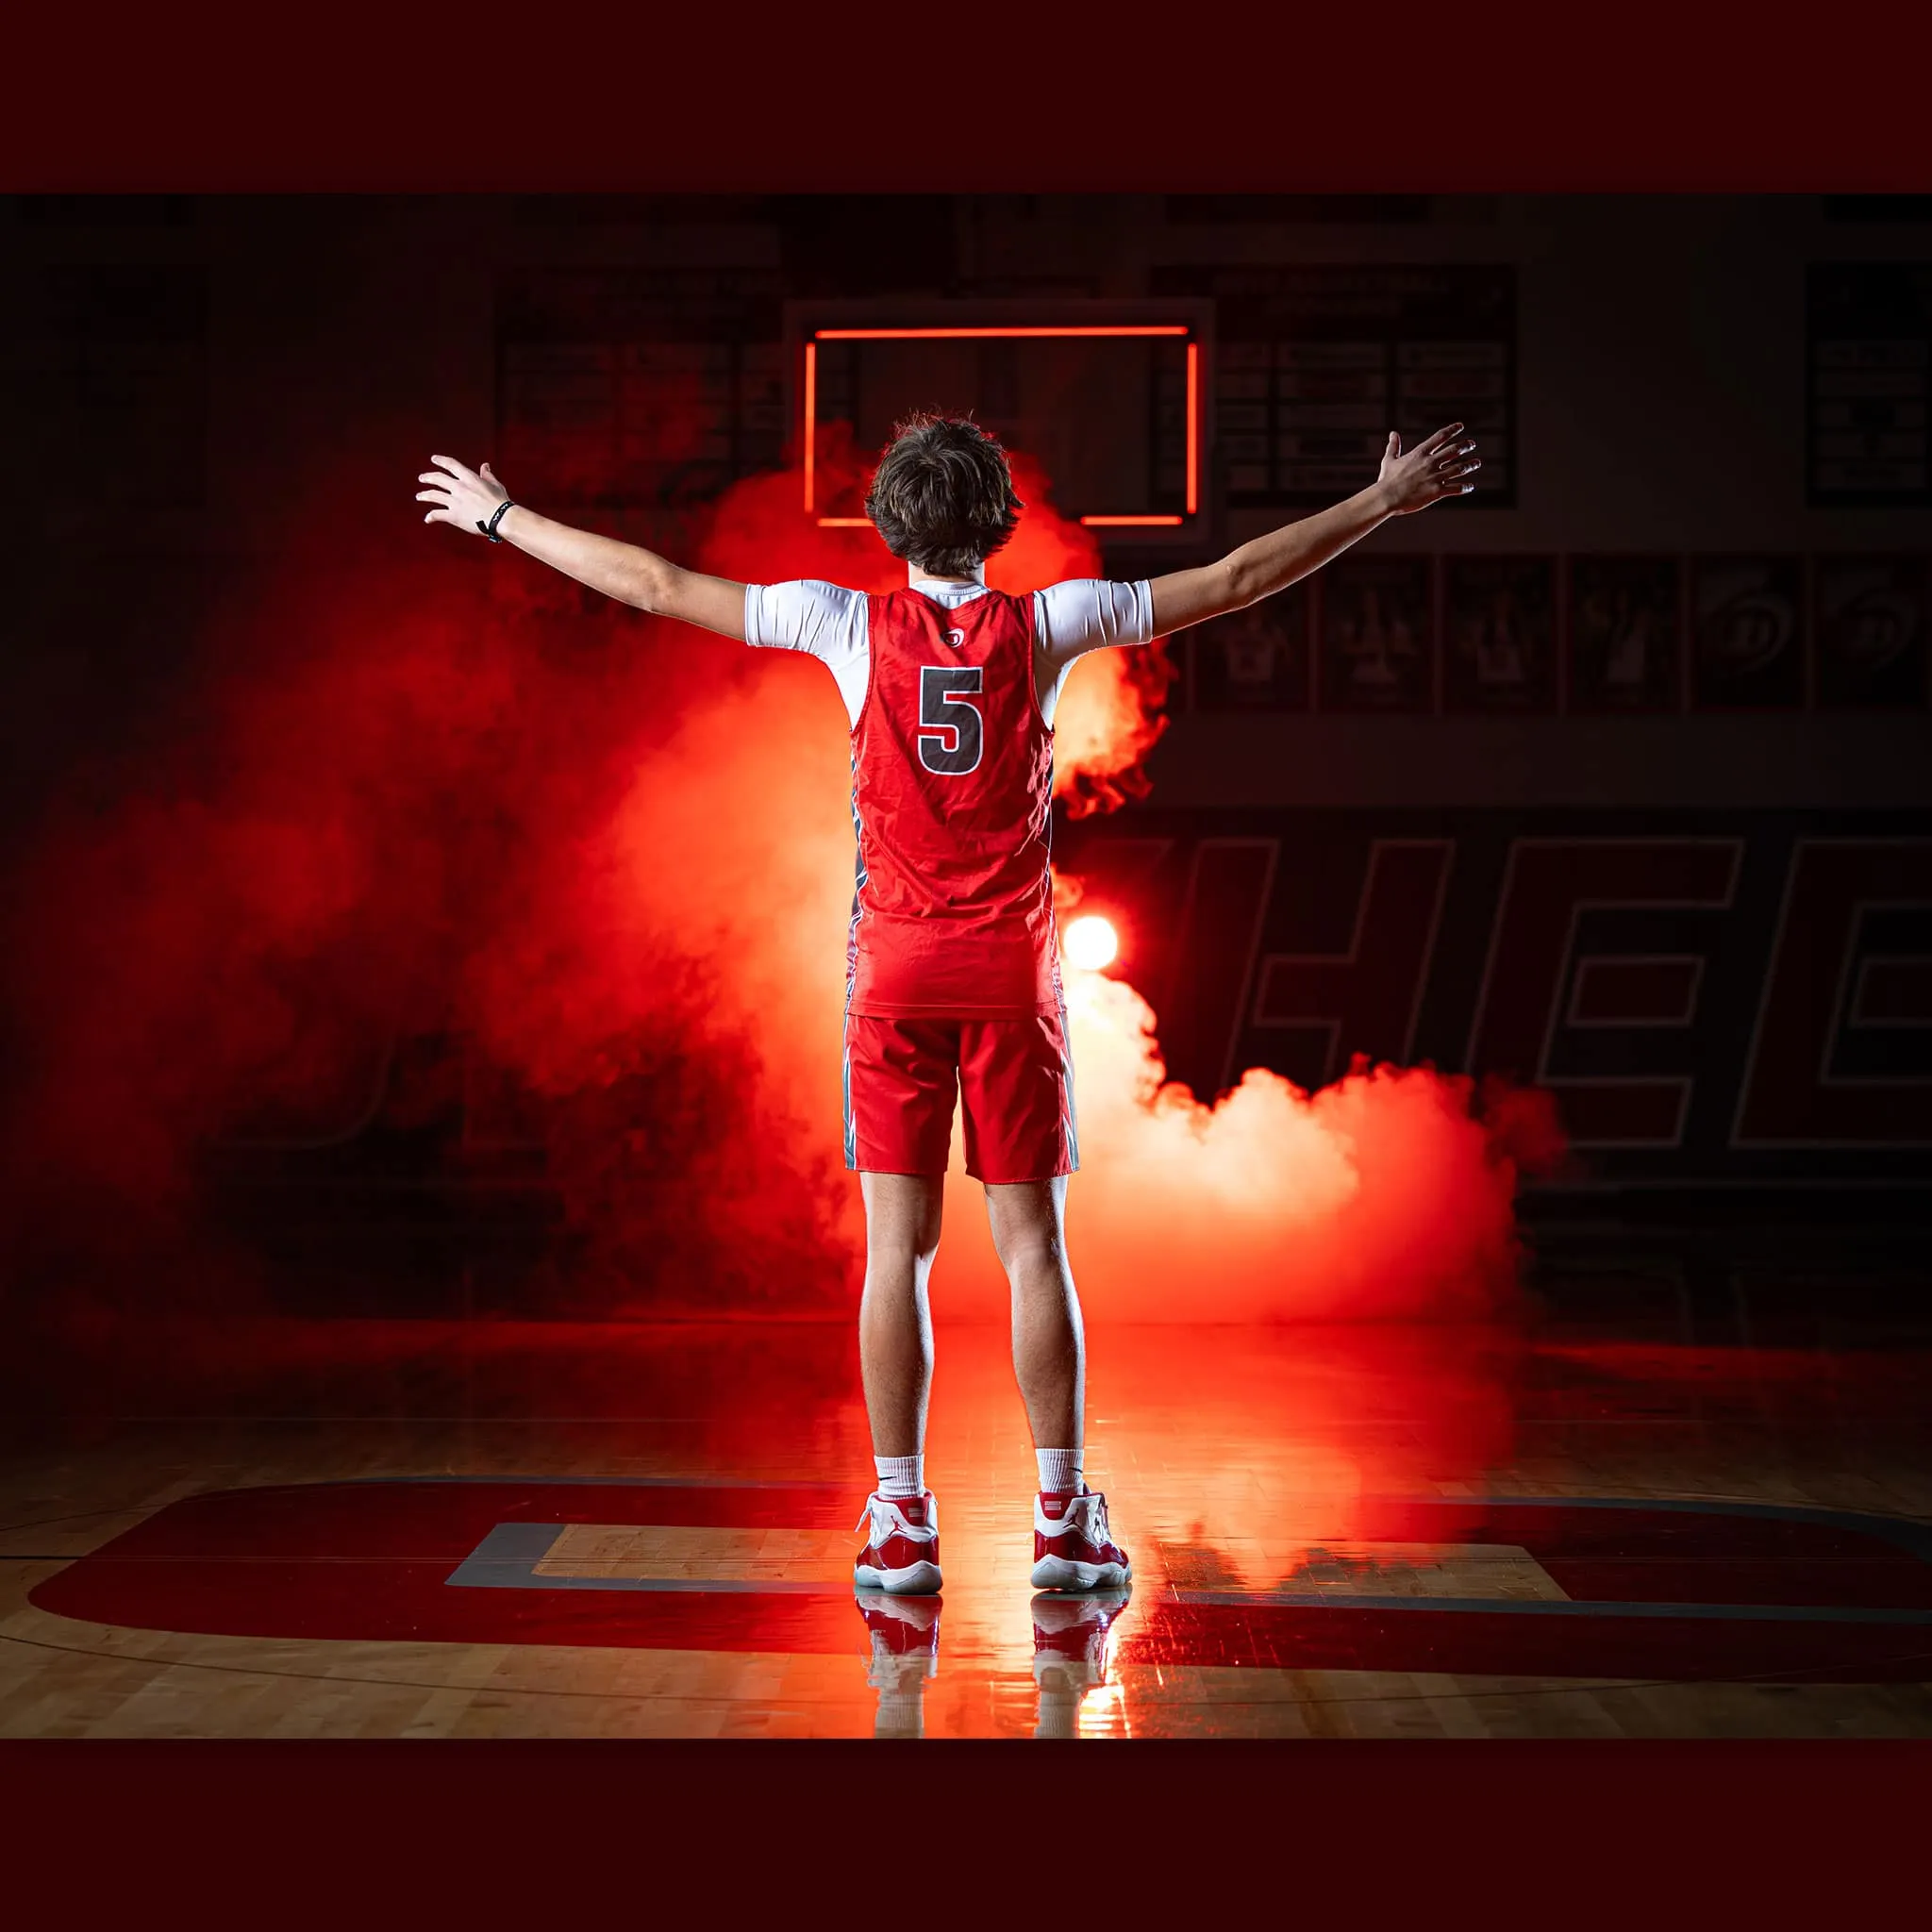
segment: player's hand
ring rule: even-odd
[[[419,482],[429,487],[418,491],[416,500],[435,506],[425,515],[425,523],[443,522],[472,534],[483,535],[483,527],[508,494],[486,460],[477,473],[450,458],[435,454],[430,459],[438,468],[419,475]]]
[[[1464,437],[1464,425],[1457,423],[1444,426],[1406,453],[1402,449],[1398,433],[1391,431],[1379,471],[1378,484],[1385,492],[1394,514],[1417,511],[1443,497],[1469,493],[1474,487],[1473,476],[1481,464],[1474,457],[1474,441]]]

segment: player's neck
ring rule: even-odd
[[[908,586],[914,587],[926,582],[961,586],[974,585],[984,589],[984,566],[976,567],[970,575],[943,575],[908,563]]]

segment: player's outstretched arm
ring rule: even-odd
[[[417,501],[431,505],[425,523],[441,522],[473,535],[487,535],[493,517],[497,536],[589,587],[643,610],[686,621],[743,641],[745,586],[729,580],[682,569],[649,550],[558,523],[519,504],[503,510],[509,495],[486,461],[478,472],[440,454],[429,460],[437,467],[421,475]]]
[[[1215,563],[1158,577],[1151,582],[1154,632],[1159,636],[1252,604],[1307,575],[1391,517],[1419,510],[1446,496],[1468,493],[1478,464],[1474,441],[1463,439],[1464,425],[1449,424],[1406,453],[1391,430],[1375,483],[1342,503],[1245,543]]]

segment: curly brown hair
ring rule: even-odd
[[[1016,494],[1005,451],[997,440],[971,420],[920,412],[900,423],[873,476],[865,511],[894,556],[940,576],[967,576],[1011,538],[1025,504]]]

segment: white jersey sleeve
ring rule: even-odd
[[[1127,583],[1098,579],[1067,580],[1034,593],[1033,608],[1037,656],[1036,681],[1041,713],[1050,727],[1054,722],[1059,694],[1074,662],[1087,651],[1108,646],[1145,645],[1153,637],[1151,587],[1147,580]]]
[[[1146,644],[1153,637],[1151,586],[1146,580],[1129,583],[1098,579],[1068,580],[1033,593],[1036,641],[1041,654],[1057,666],[1065,666],[1087,651],[1105,646]]]
[[[819,580],[796,580],[771,585],[748,584],[745,588],[744,634],[748,646],[801,651],[824,661],[836,680],[851,724],[856,724],[869,682],[869,606],[866,594]]]

